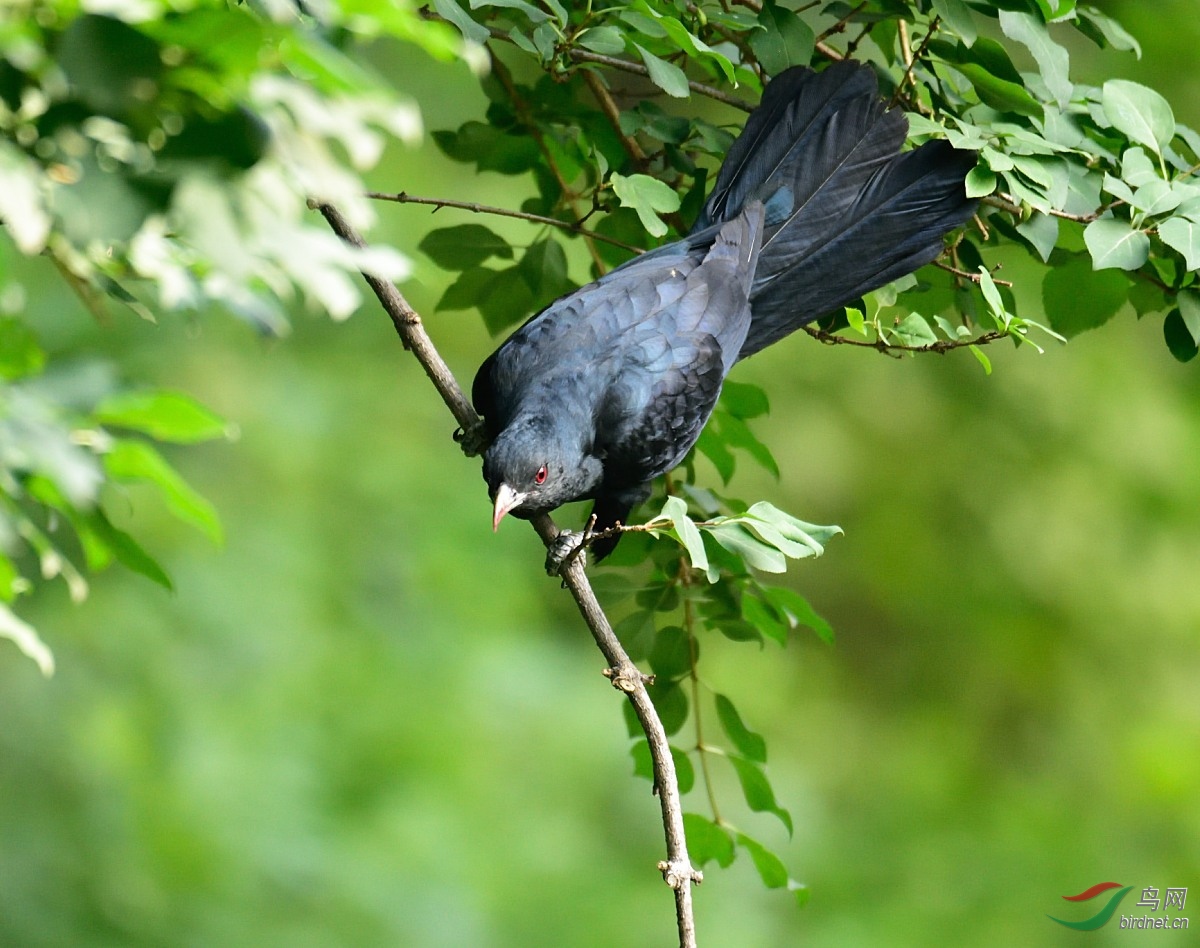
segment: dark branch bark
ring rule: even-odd
[[[585,571],[582,556],[567,561],[560,574],[608,665],[604,674],[629,700],[647,737],[653,762],[655,791],[660,799],[668,858],[657,865],[667,883],[674,890],[680,948],[695,948],[696,942],[691,887],[702,881],[702,873],[693,868],[687,853],[681,797],[676,772],[665,730],[646,689],[649,678],[637,669],[623,648],[596,597]],[[362,274],[391,319],[406,348],[414,353],[464,433],[478,432],[481,421],[425,331],[421,319],[391,282],[366,273]],[[352,246],[364,247],[362,238],[334,205],[314,200],[309,205],[320,212],[337,235]],[[560,532],[549,515],[538,515],[530,521],[545,545],[550,546]]]

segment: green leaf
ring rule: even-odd
[[[463,271],[479,265],[494,255],[508,260],[513,258],[513,250],[507,241],[485,226],[478,224],[465,224],[431,231],[422,239],[418,247],[442,269],[453,271]]]
[[[471,19],[468,15],[455,0],[433,0],[433,6],[439,16],[455,25],[467,40],[481,45],[488,39],[489,35],[487,28]]]
[[[680,794],[685,794],[691,791],[695,783],[695,771],[692,763],[686,752],[672,745],[670,751],[674,762]]]
[[[1141,147],[1126,149],[1122,156],[1121,165],[1121,177],[1129,185],[1134,188],[1139,188],[1152,182],[1161,180],[1153,162]]]
[[[576,36],[576,42],[587,49],[600,54],[609,55],[617,55],[625,51],[625,42],[622,32],[612,25],[604,25],[590,28],[583,31]]]
[[[696,569],[707,571],[709,564],[702,537],[697,527],[687,514],[687,503],[677,496],[669,496],[663,508],[663,515],[671,520],[676,534],[688,553],[691,564]]]
[[[708,528],[714,539],[725,549],[742,559],[749,567],[772,573],[781,573],[786,571],[786,560],[783,553],[755,538],[741,525],[734,523],[723,523]]]
[[[534,295],[536,301],[547,303],[576,288],[567,278],[567,263],[565,253],[560,243],[552,238],[547,238],[531,245],[518,264],[518,268]]]
[[[1139,42],[1115,20],[1105,15],[1092,6],[1077,6],[1079,17],[1077,24],[1079,31],[1101,47],[1110,46],[1115,49],[1134,52],[1139,60],[1143,54]]]
[[[831,625],[813,609],[807,599],[789,588],[777,586],[766,586],[761,588],[762,594],[768,603],[793,627],[804,626],[812,630],[820,639],[828,644],[832,644],[834,640],[834,633]]]
[[[1175,121],[1170,105],[1164,97],[1152,89],[1127,80],[1109,80],[1103,85],[1101,101],[1104,112],[1113,126],[1133,140],[1154,150],[1160,156],[1175,134]]]
[[[734,768],[740,782],[745,800],[750,809],[755,812],[770,812],[777,816],[788,830],[789,834],[793,832],[792,820],[789,813],[777,804],[773,790],[764,772],[758,764],[746,758],[731,754],[728,758]]]
[[[685,813],[683,819],[689,857],[701,867],[715,860],[720,867],[725,868],[731,865],[735,856],[733,840],[729,832],[706,818],[697,814]]]
[[[1164,339],[1172,356],[1181,362],[1185,363],[1194,359],[1200,350],[1189,328],[1182,317],[1179,309],[1173,309],[1164,320],[1163,329]]]
[[[720,435],[729,446],[747,451],[760,465],[777,479],[781,476],[779,467],[768,446],[755,436],[753,432],[745,422],[730,413],[725,412],[720,415],[719,426]]]
[[[993,193],[996,189],[998,182],[996,174],[989,168],[983,165],[978,165],[967,174],[965,185],[967,197],[972,198],[984,197]]]
[[[785,621],[781,619],[776,611],[772,609],[760,599],[747,591],[741,598],[741,611],[743,619],[763,637],[768,637],[775,641],[782,646],[786,645],[789,628]]]
[[[230,431],[224,420],[185,394],[167,391],[120,392],[103,400],[94,411],[94,416],[100,423],[142,432],[160,441],[189,444],[227,436]]]
[[[757,385],[726,380],[722,390],[720,403],[723,408],[735,417],[744,420],[752,419],[769,413],[769,401],[765,390]]]
[[[1148,216],[1156,216],[1164,214],[1173,210],[1179,206],[1183,199],[1183,193],[1179,190],[1173,188],[1168,182],[1156,178],[1136,190],[1130,203],[1134,207]]]
[[[726,56],[711,47],[687,30],[683,23],[673,15],[663,15],[654,10],[642,0],[637,5],[654,16],[671,41],[682,51],[690,55],[708,60],[715,63],[729,82],[736,85],[734,70],[731,62]]]
[[[933,10],[953,32],[959,36],[967,47],[972,47],[978,35],[971,11],[964,0],[932,0]]]
[[[647,691],[655,706],[666,734],[670,736],[678,732],[686,722],[688,715],[688,697],[677,681],[659,677],[654,683],[647,686]]]
[[[629,750],[634,764],[634,775],[642,777],[653,782],[654,781],[653,760],[647,740],[643,737],[636,740]]]
[[[1006,36],[1025,46],[1033,56],[1048,90],[1062,109],[1070,103],[1074,87],[1069,78],[1069,54],[1067,50],[1052,40],[1046,26],[1039,18],[1027,13],[1000,11],[999,18],[1001,28]]]
[[[736,837],[738,845],[744,848],[749,854],[766,888],[782,888],[788,884],[788,875],[785,867],[780,859],[772,852],[756,841],[742,833],[738,833]]]
[[[651,81],[669,95],[679,98],[687,98],[690,94],[690,89],[687,78],[684,72],[676,66],[654,55],[635,42],[635,46],[648,70]]]
[[[145,577],[169,590],[173,589],[173,585],[169,577],[159,564],[127,533],[112,525],[102,511],[95,511],[86,521],[87,525],[114,555],[121,564],[132,571]]]
[[[470,6],[473,10],[485,7],[494,7],[514,9],[521,11],[535,24],[542,23],[550,18],[548,14],[538,9],[526,0],[470,0]]]
[[[667,225],[658,217],[658,213],[671,213],[678,210],[680,205],[679,195],[665,183],[647,175],[639,174],[624,176],[614,172],[610,177],[614,190],[622,205],[633,208],[637,213],[645,229],[653,236],[660,237],[667,233]]]
[[[22,320],[15,317],[0,317],[0,379],[14,380],[39,374],[45,363],[45,355],[39,346],[33,330]]]
[[[899,338],[904,345],[918,347],[930,345],[938,341],[938,337],[929,325],[925,318],[918,314],[912,313],[906,317],[897,325],[890,330],[892,334]]]
[[[1187,269],[1191,271],[1200,270],[1200,223],[1181,217],[1172,217],[1158,226],[1158,233],[1163,242],[1183,255]]]
[[[1080,254],[1047,270],[1042,286],[1043,307],[1052,327],[1067,338],[1107,323],[1126,302],[1130,280],[1119,270],[1093,271],[1088,257]]]
[[[689,673],[699,655],[699,642],[684,629],[678,626],[667,626],[658,631],[648,657],[651,669],[655,675],[663,679],[674,679]]]
[[[1146,263],[1150,250],[1150,240],[1147,235],[1132,227],[1129,222],[1114,218],[1105,218],[1091,223],[1085,228],[1084,239],[1092,258],[1094,270],[1117,268],[1124,270],[1136,270]]]
[[[977,63],[953,64],[953,67],[968,79],[983,102],[999,111],[1010,112],[1037,118],[1041,118],[1043,114],[1043,107],[1021,84],[997,77]]]
[[[1003,298],[990,273],[985,266],[980,265],[979,269],[980,277],[980,288],[990,312],[999,326],[1006,328],[1011,321],[1011,317],[1006,308]]]
[[[460,310],[472,308],[478,304],[488,286],[496,277],[499,271],[481,267],[464,270],[446,290],[434,308],[436,312]]]
[[[1057,243],[1059,234],[1059,218],[1039,212],[1035,212],[1029,219],[1016,226],[1019,234],[1029,241],[1043,262],[1047,262]]]
[[[988,357],[978,345],[970,345],[969,348],[972,353],[980,363],[984,369],[986,375],[990,375],[992,371],[991,361]]]
[[[496,335],[527,318],[534,306],[534,297],[525,275],[518,266],[514,266],[496,273],[483,289],[478,302],[478,307],[490,334]]]
[[[1183,290],[1176,300],[1183,320],[1194,342],[1200,345],[1200,293],[1195,290]]]
[[[752,33],[749,38],[751,48],[768,74],[776,75],[791,66],[809,64],[815,48],[815,35],[811,27],[791,10],[780,6],[772,0],[765,0],[757,18],[760,29]]]
[[[702,431],[696,445],[696,450],[707,458],[712,463],[723,483],[727,485],[735,472],[736,464],[735,458],[726,445],[716,434],[715,426],[707,425]]]
[[[193,489],[156,450],[144,442],[118,439],[109,453],[104,456],[104,466],[110,477],[118,481],[151,483],[160,491],[168,508],[177,518],[198,528],[215,543],[222,543],[222,531],[216,512],[210,503]]]
[[[723,694],[716,694],[714,699],[719,720],[728,738],[739,753],[750,760],[765,764],[767,760],[766,744],[762,736],[748,729],[731,701]]]
[[[13,642],[24,654],[35,662],[45,677],[53,676],[55,665],[53,655],[34,628],[21,620],[4,605],[0,603],[0,638],[6,638]]]

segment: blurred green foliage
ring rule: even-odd
[[[169,441],[236,432],[237,441],[161,451],[222,514],[224,549],[199,545],[139,483],[110,485],[103,505],[113,529],[135,535],[172,578],[171,595],[137,575],[105,573],[81,608],[66,585],[38,586],[22,612],[56,648],[59,670],[48,683],[11,648],[0,654],[0,692],[7,715],[0,751],[0,943],[19,945],[594,945],[671,943],[669,899],[654,875],[661,833],[646,784],[633,781],[621,715],[571,605],[537,569],[541,551],[527,531],[487,532],[488,504],[476,470],[456,454],[445,413],[375,312],[338,326],[295,313],[292,338],[274,343],[244,325],[164,316],[155,328],[116,306],[100,325],[68,288],[51,259],[10,257],[5,264],[24,288],[21,311],[38,335],[5,379],[40,371],[43,354],[87,388],[86,417]],[[1061,897],[1109,877],[1140,888],[1192,885],[1199,851],[1200,599],[1191,576],[1200,557],[1192,472],[1200,462],[1200,383],[1163,348],[1159,331],[1120,302],[1108,327],[1036,359],[992,346],[992,379],[964,354],[901,360],[794,339],[740,367],[735,380],[766,385],[773,411],[753,424],[778,461],[780,479],[742,464],[732,487],[848,529],[835,554],[803,566],[804,593],[839,632],[833,648],[808,635],[758,650],[712,634],[703,638],[706,683],[738,704],[715,719],[748,761],[768,746],[776,798],[796,828],[789,841],[772,812],[739,814],[737,824],[769,845],[812,892],[806,909],[765,891],[749,858],[709,874],[696,899],[704,944],[1060,944]],[[1150,22],[1136,3],[1100,4],[1129,25],[1145,50],[1141,61],[1072,48],[1073,75],[1098,85],[1121,74],[1165,91],[1182,122],[1200,123],[1171,54],[1190,25],[1182,0]],[[424,267],[417,246],[433,228],[422,209],[393,208],[372,236],[419,262],[406,291],[460,377],[466,378],[492,346],[474,315],[433,312],[455,276]],[[411,95],[435,128],[458,128],[489,107],[469,71],[388,39],[369,47],[360,62]],[[515,207],[540,197],[525,180],[462,172],[432,145],[390,148],[370,184]],[[1013,246],[986,251],[1014,284],[1011,303],[1037,318],[1043,302],[1026,253]],[[524,248],[546,238],[520,221],[487,221],[509,246]],[[590,262],[574,242],[553,279],[583,281]],[[116,394],[129,379],[166,393],[187,392],[212,411],[163,396]],[[731,767],[715,774],[716,799],[736,803],[744,790]],[[1078,281],[1080,302],[1106,308],[1104,284]],[[722,477],[719,457],[695,462],[710,485]],[[1113,925],[1091,937],[1103,945],[1124,937]],[[781,17],[792,50],[803,38]]]

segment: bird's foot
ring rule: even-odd
[[[488,442],[483,424],[479,423],[468,429],[460,427],[453,433],[453,438],[459,445],[465,456],[470,457],[479,456],[487,446]]]
[[[545,564],[547,575],[554,576],[560,575],[563,570],[578,557],[584,557],[584,563],[586,567],[586,556],[585,547],[591,535],[590,530],[578,531],[563,530],[548,547]]]

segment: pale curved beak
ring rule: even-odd
[[[526,495],[518,492],[505,483],[501,483],[496,493],[494,501],[493,530],[495,532],[504,516],[522,503]]]

